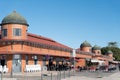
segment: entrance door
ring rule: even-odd
[[[21,72],[21,55],[13,55],[12,68],[13,72]]]

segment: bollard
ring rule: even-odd
[[[57,73],[57,80],[59,80],[59,70]]]
[[[58,80],[60,80],[60,71],[58,71]]]
[[[43,80],[42,73],[41,75],[41,80]]]
[[[97,78],[102,78],[102,76],[100,72],[100,71],[101,70],[97,71]]]
[[[70,76],[70,69],[69,71],[69,78]]]
[[[1,78],[1,80],[3,80],[3,71],[4,67],[2,66]]]
[[[64,71],[64,79],[65,77],[65,69]]]
[[[51,73],[51,80],[52,80],[52,71]]]
[[[61,80],[61,70],[60,72],[60,80]]]
[[[2,69],[1,76],[1,80],[2,80],[3,76],[3,71]]]
[[[73,71],[73,76],[75,76],[75,68]]]
[[[57,80],[58,80],[58,71],[57,73]]]
[[[25,75],[26,79],[27,80],[28,80],[28,72],[26,72],[26,77]]]
[[[13,78],[13,72],[11,67],[10,77]]]

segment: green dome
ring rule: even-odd
[[[81,49],[83,47],[91,47],[91,44],[89,42],[85,41],[80,45]]]
[[[21,24],[29,26],[27,22],[24,17],[23,17],[19,14],[15,12],[17,11],[13,11],[12,13],[5,17],[4,18],[1,23],[0,25],[9,24]]]
[[[91,49],[94,50],[101,50],[101,47],[96,45],[93,45],[95,46]]]
[[[106,54],[112,54],[114,53],[110,50],[106,52],[108,53]]]

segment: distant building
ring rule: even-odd
[[[80,48],[76,49],[76,53],[77,57],[76,55],[77,61],[76,65],[79,66],[85,67],[87,64],[87,62],[91,61],[89,62],[96,62],[97,64],[97,62],[101,64],[101,62],[104,62],[104,65],[108,65],[110,64],[108,63],[113,61],[114,63],[113,59],[114,61],[113,53],[110,51],[107,52],[107,55],[102,55],[101,50],[101,48],[100,47],[96,45],[92,47],[90,43],[86,41],[84,41],[80,46]]]

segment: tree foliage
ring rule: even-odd
[[[109,42],[108,45],[108,47],[118,47],[118,43],[116,42]]]
[[[108,46],[102,48],[101,51],[103,55],[107,55],[107,51],[111,50],[113,53],[113,58],[114,56],[115,60],[119,60],[120,62],[120,48],[118,46],[117,42],[110,42],[109,41]]]

